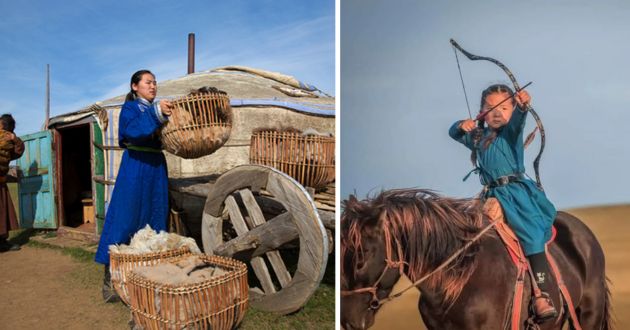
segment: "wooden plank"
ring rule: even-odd
[[[336,213],[318,209],[317,211],[321,221],[323,223],[324,227],[328,229],[333,230],[335,229],[335,214]]]
[[[202,213],[202,228],[201,232],[202,234],[203,248],[206,254],[214,254],[217,247],[222,245],[223,242],[222,237],[222,226],[223,220],[219,217],[215,217],[206,213]]]
[[[243,235],[249,231],[243,217],[240,212],[239,206],[233,196],[229,195],[225,200],[225,205],[230,216],[230,219],[238,236]],[[263,291],[267,294],[276,292],[267,266],[261,257],[254,257],[250,262],[258,279],[263,287]]]
[[[250,256],[253,257],[260,256],[269,251],[275,250],[287,243],[292,241],[298,238],[298,233],[291,217],[291,213],[286,212],[281,214],[274,218],[269,220],[263,225],[257,227],[215,248],[215,253],[224,256],[233,256],[238,253],[249,250]]]
[[[335,211],[335,207],[315,201],[315,206],[319,209],[330,211]]]
[[[191,195],[202,198],[205,200],[213,188],[216,181],[218,177],[217,175],[208,175],[206,176],[202,176],[190,178],[169,178],[169,191],[174,191]]]
[[[239,191],[249,215],[249,218],[252,223],[249,227],[253,228],[265,224],[266,220],[251,191],[247,189],[244,189]],[[282,287],[287,286],[291,279],[291,277],[278,251],[268,251],[266,254]]]

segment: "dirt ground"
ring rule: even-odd
[[[28,240],[31,241],[19,251],[0,253],[0,329],[129,329],[130,312],[122,303],[108,304],[103,303],[100,290],[103,276],[103,267],[93,262],[95,246],[65,237],[59,237],[50,233],[35,235],[19,233],[13,240],[24,243]],[[281,316],[249,308],[240,328],[246,330],[330,329],[334,329],[334,259],[330,258],[325,276],[319,288],[300,311],[286,316]]]
[[[606,272],[611,282],[610,288],[612,296],[613,317],[616,329],[630,329],[630,270],[630,205],[598,207],[568,210],[568,212],[583,220],[595,234],[603,248],[606,258]],[[410,290],[401,297],[383,306],[377,315],[373,329],[425,329],[420,317],[417,307],[419,292],[415,290]],[[410,283],[407,278],[403,278],[396,285],[394,292],[407,287]]]
[[[129,316],[128,312],[122,304],[104,304],[99,291],[92,285],[102,274],[102,268],[93,263],[83,263],[76,261],[56,250],[23,246],[20,251],[0,253],[0,328],[5,329],[121,329],[121,324],[126,324]]]

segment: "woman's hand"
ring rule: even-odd
[[[515,99],[518,105],[522,107],[530,103],[531,101],[531,97],[527,91],[526,90],[522,90],[515,94]]]
[[[161,111],[164,115],[169,116],[172,114],[173,106],[170,100],[163,99],[159,101]]]
[[[467,133],[468,133],[473,130],[476,126],[476,124],[474,120],[470,119],[465,119],[467,120],[464,120],[460,123],[459,128]]]

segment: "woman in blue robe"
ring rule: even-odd
[[[162,145],[159,136],[159,130],[168,119],[172,106],[168,100],[154,101],[157,91],[155,76],[149,70],[141,70],[133,74],[130,84],[131,90],[128,94],[120,112],[118,138],[120,147],[125,148],[101,235],[95,261],[105,265],[105,272],[103,290],[103,297],[106,302],[118,301],[118,297],[111,286],[109,267],[110,261],[108,247],[112,244],[128,244],[135,233],[149,224],[156,231],[165,230],[168,213],[168,184],[166,160],[161,150]]]
[[[463,144],[472,151],[472,159],[476,164],[482,184],[486,187],[485,198],[494,197],[499,201],[508,224],[516,234],[536,276],[536,282],[543,293],[548,291],[548,266],[545,254],[545,243],[551,238],[551,228],[556,215],[556,209],[536,183],[525,175],[523,131],[527,112],[520,108],[531,99],[525,90],[515,94],[507,85],[497,84],[489,87],[482,93],[481,104],[481,113],[489,111],[477,124],[471,119],[458,121],[451,126],[449,134],[452,138]],[[549,299],[535,299],[535,308],[540,320],[552,318],[556,312]]]

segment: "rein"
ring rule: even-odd
[[[369,308],[375,310],[384,304],[400,296],[410,289],[419,285],[431,276],[440,271],[450,264],[450,263],[479,239],[501,219],[496,219],[483,229],[462,247],[453,254],[435,269],[414,282],[404,289],[383,299],[378,299],[377,294],[377,287],[389,268],[399,268],[399,274],[403,276],[403,265],[408,263],[401,259],[403,259],[402,249],[398,240],[396,240],[398,257],[399,261],[393,261],[386,258],[386,265],[378,279],[371,287],[367,287],[351,290],[341,290],[341,297],[350,296],[355,294],[368,293],[372,294],[372,300],[370,301]],[[390,250],[389,243],[387,249]]]

